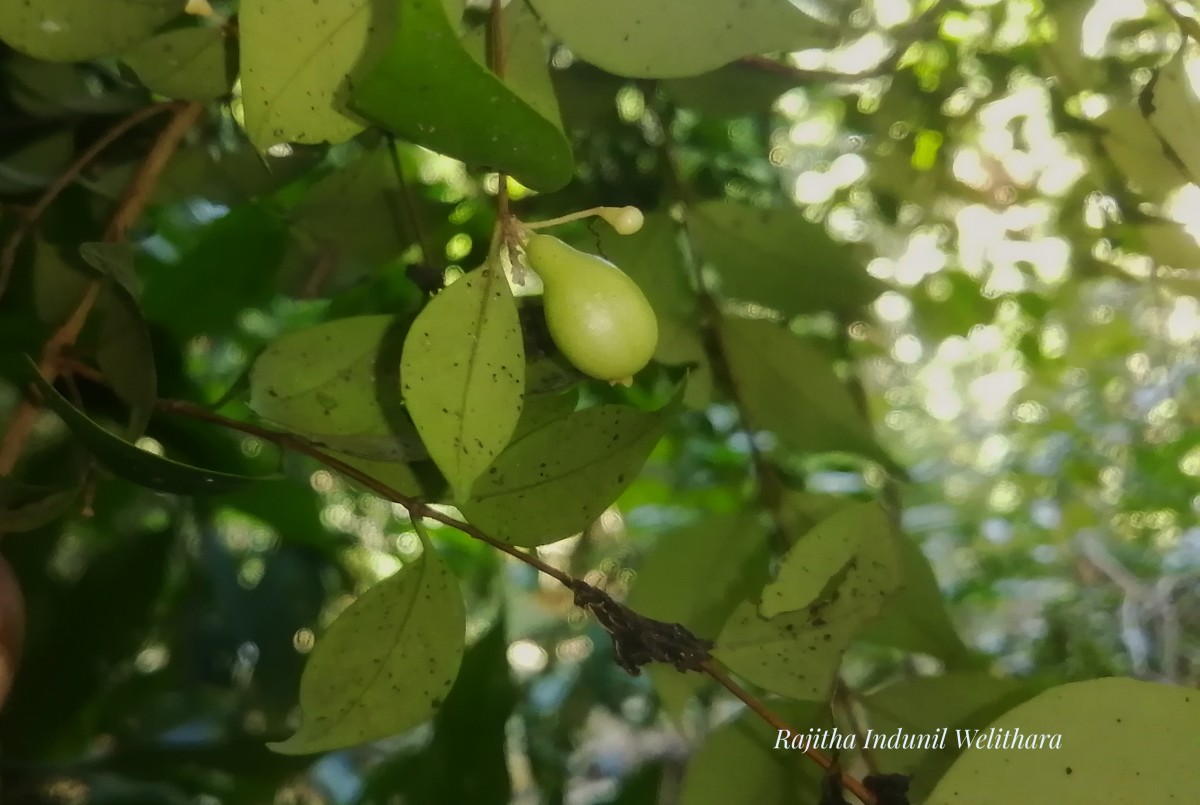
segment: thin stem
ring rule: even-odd
[[[404,216],[421,249],[423,262],[433,268],[444,269],[444,265],[440,254],[435,253],[428,236],[421,224],[411,188],[405,176],[396,142],[394,137],[388,136],[388,143],[390,160],[398,183],[400,200]]]
[[[186,133],[198,119],[203,110],[201,103],[149,107],[132,116],[101,138],[105,145],[133,126],[129,121],[134,118],[139,122],[164,109],[175,109],[175,115],[158,137],[124,192],[104,233],[106,242],[116,242],[124,239],[130,227],[141,215],[162,172]],[[63,352],[74,343],[82,331],[102,289],[102,280],[94,279],[87,286],[71,315],[51,336],[43,347],[37,369],[46,382],[53,382],[59,373]],[[0,478],[11,475],[37,420],[38,406],[28,394],[18,406],[0,440]],[[27,223],[37,220],[60,190],[52,193],[55,187],[66,187],[61,176],[30,214]],[[72,180],[94,155],[87,160],[80,159],[66,172]],[[93,146],[85,156],[103,149]]]
[[[574,212],[553,218],[532,222],[521,222],[521,227],[526,230],[536,230],[567,223],[590,217],[603,217],[604,213],[614,209],[610,207],[595,207]]]
[[[867,746],[866,735],[860,714],[857,708],[857,703],[849,687],[840,676],[835,682],[834,695],[834,701],[842,711],[851,731],[856,739],[856,746],[860,747],[859,752],[870,773],[877,774],[880,768],[873,750]]]
[[[268,429],[222,416],[187,401],[160,398],[156,404],[159,409],[215,424],[247,434],[286,449],[306,455],[353,480],[385,499],[398,503],[407,510],[411,518],[425,517],[456,529],[503,552],[565,584],[572,580],[569,575],[543,561],[534,555],[494,538],[472,525],[440,511],[377,480],[366,473],[326,453],[306,440],[293,434]]]
[[[120,121],[107,131],[86,149],[46,190],[34,205],[26,211],[23,219],[9,237],[0,255],[0,299],[4,295],[11,277],[19,248],[32,229],[61,193],[77,180],[83,171],[109,146],[137,125],[162,112],[179,109],[180,103],[168,102],[141,108]]]
[[[714,660],[704,664],[704,672],[745,704],[753,712],[774,729],[796,734],[799,730],[791,726],[762,702],[739,685]],[[877,799],[860,781],[837,768],[831,758],[813,747],[807,747],[803,753],[827,772],[835,770],[840,776],[843,787],[850,791],[866,805],[876,805]]]
[[[784,485],[778,472],[756,443],[744,396],[732,368],[721,325],[722,315],[718,301],[709,289],[696,255],[696,244],[685,215],[682,225],[691,254],[686,261],[697,293],[700,307],[700,325],[706,354],[709,359],[715,381],[726,389],[737,412],[740,430],[746,438],[749,454],[756,478],[756,494],[761,504],[771,517],[775,527],[772,538],[779,553],[785,552],[789,546],[786,523],[780,509]],[[689,206],[693,200],[690,188],[685,181],[674,151],[668,142],[662,146],[661,154],[668,173],[668,178],[681,201]]]
[[[735,375],[721,324],[722,316],[719,303],[708,287],[696,255],[696,246],[685,216],[682,226],[692,254],[687,261],[698,296],[701,318],[700,323],[706,351],[715,380],[726,389],[737,412],[740,428],[746,437],[751,461],[756,477],[755,491],[759,504],[770,516],[774,527],[772,537],[777,550],[781,554],[789,550],[788,525],[783,508],[784,482],[778,470],[756,444],[744,395]],[[767,710],[763,704],[734,683],[722,670],[710,661],[705,667],[706,672],[776,729],[789,729],[778,716]],[[685,181],[675,153],[668,140],[662,147],[662,157],[668,171],[668,177],[680,200],[687,206],[693,202],[691,190]],[[837,768],[844,786],[869,805],[875,803],[875,797],[856,779]],[[818,751],[810,748],[804,752],[827,772],[835,768],[833,762]]]
[[[501,237],[511,265],[513,279],[519,284],[523,284],[523,273],[521,267],[518,245],[520,238],[512,213],[508,188],[508,174],[499,171],[497,191],[497,218],[499,222]],[[488,22],[489,67],[502,82],[506,76],[507,46],[505,35],[503,0],[492,0]]]
[[[187,401],[160,398],[156,404],[159,409],[228,428],[310,457],[367,488],[385,499],[398,503],[406,509],[414,523],[423,517],[442,523],[507,554],[542,573],[555,579],[570,589],[574,589],[575,579],[567,573],[550,565],[533,555],[492,537],[473,525],[440,511],[377,480],[366,473],[331,456],[301,437],[289,433],[272,430],[229,418]],[[734,681],[714,660],[703,665],[703,671],[728,690],[775,729],[794,730],[776,714]],[[875,805],[876,799],[859,782],[842,773],[843,785],[868,805]],[[809,748],[805,753],[827,771],[834,767],[832,761],[819,751]]]
[[[176,113],[160,133],[126,189],[104,233],[104,241],[109,242],[120,242],[126,239],[129,229],[142,215],[162,173],[177,150],[187,132],[198,122],[205,108],[201,103],[190,103],[176,109]]]

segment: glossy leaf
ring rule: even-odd
[[[512,174],[525,185],[541,191],[556,190],[568,182],[574,170],[571,152],[558,120],[549,116],[554,97],[540,94],[535,104],[526,100],[534,85],[526,83],[519,91],[508,86],[467,52],[448,20],[442,0],[408,0],[400,6],[393,39],[385,55],[371,71],[353,83],[354,109],[367,118],[410,141],[469,163]],[[543,48],[531,29],[523,28],[520,41],[524,47]],[[516,61],[526,65],[527,54]]]
[[[857,453],[894,468],[895,464],[876,443],[869,423],[862,417],[854,400],[835,373],[829,360],[822,353],[781,326],[768,320],[727,317],[720,321],[720,336],[740,402],[752,429],[772,432],[787,449],[803,453],[838,451]]]
[[[235,72],[232,53],[229,49],[225,31],[218,27],[191,27],[164,32],[144,41],[122,54],[121,58],[137,75],[139,80],[150,90],[158,95],[189,101],[206,101],[222,97],[229,93]]]
[[[509,442],[521,414],[524,380],[524,348],[516,305],[504,273],[489,264],[465,275],[436,296],[416,318],[405,340],[401,364],[403,399],[429,452],[450,483],[458,499],[466,499],[476,478],[483,472]]]
[[[141,449],[106,430],[73,405],[38,374],[31,359],[28,368],[47,403],[61,418],[79,441],[112,473],[151,489],[164,492],[192,495],[224,493],[264,479],[207,470],[172,460]]]
[[[475,484],[470,498],[460,506],[470,521],[491,534],[515,545],[530,546],[544,544],[580,532],[612,504],[635,477],[665,430],[670,408],[651,413],[615,405],[604,405],[577,412],[537,429],[509,445]]]
[[[1196,735],[1200,735],[1200,697],[1194,689],[1121,678],[1109,678],[1066,684],[1043,693],[1009,711],[981,732],[986,736],[993,727],[999,736],[1017,729],[1023,736],[1060,735],[1061,748],[1034,750],[985,742],[965,751],[943,777],[928,800],[929,805],[1004,805],[1015,802],[1057,802],[1090,801],[1100,796],[1107,802],[1187,802],[1195,797],[1194,777],[1182,770],[1194,768]]]
[[[836,29],[807,15],[789,0],[742,0],[736,4],[720,0],[663,0],[650,4],[634,0],[613,0],[600,6],[565,0],[530,0],[549,29],[583,59],[609,72],[630,77],[673,77],[694,75],[712,70],[741,57],[771,51],[789,51],[835,44]]]
[[[296,433],[319,445],[346,454],[378,461],[404,461],[426,458],[426,451],[399,403],[397,381],[390,379],[394,389],[383,388],[390,378],[380,362],[381,349],[396,325],[392,316],[361,316],[331,321],[283,336],[266,347],[253,364],[250,376],[250,406],[257,414],[277,426]]]
[[[845,533],[859,533],[862,541],[860,551],[827,588],[823,596],[807,608],[768,619],[760,616],[755,602],[745,600],[737,608],[719,635],[714,655],[731,670],[751,682],[773,692],[796,699],[826,700],[843,652],[868,620],[876,616],[902,583],[898,552],[887,516],[877,503],[859,503],[833,514],[827,527]]]
[[[67,62],[82,61],[115,54],[148,37],[157,27],[183,12],[185,0],[158,0],[154,2],[139,0],[91,0],[81,3],[76,0],[38,0],[34,3],[23,0],[0,0],[0,39],[17,50],[40,59]]]
[[[298,731],[285,741],[271,744],[273,750],[288,754],[305,754],[343,748],[401,733],[432,717],[452,687],[463,655],[465,616],[457,581],[432,547],[427,545],[423,554],[390,577],[374,585],[339,616],[317,642],[303,673],[300,696],[302,719]]]
[[[345,141],[365,128],[361,120],[346,109],[351,85],[359,80],[363,71],[378,58],[395,23],[396,5],[392,0],[347,0],[335,3],[314,3],[309,0],[243,0],[238,13],[242,96],[246,134],[261,151],[282,142],[312,143]]]

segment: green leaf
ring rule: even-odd
[[[752,713],[745,713],[736,720],[713,732],[690,759],[682,784],[680,805],[728,805],[732,803],[753,803],[757,805],[808,805],[815,802],[820,779],[819,769],[796,752],[774,748],[780,734]],[[772,703],[770,708],[802,734],[812,727],[827,727],[828,717],[822,714],[822,705],[811,702],[794,702],[782,704]]]
[[[141,449],[106,430],[73,405],[42,378],[32,360],[26,358],[33,379],[49,405],[61,418],[83,445],[112,473],[151,489],[164,492],[192,495],[225,493],[264,479],[206,470],[165,458]]]
[[[242,95],[246,133],[260,151],[281,142],[313,143],[345,141],[364,129],[364,124],[346,109],[350,88],[377,59],[395,25],[396,3],[392,0],[348,0],[315,4],[312,0],[242,0],[238,14]]]
[[[560,393],[574,388],[586,378],[560,355],[530,355],[527,350],[525,389],[528,396]]]
[[[138,78],[151,92],[171,98],[192,101],[205,101],[223,97],[229,93],[236,71],[234,54],[223,29],[214,26],[177,29],[154,36],[122,54],[121,59],[136,73]]]
[[[773,433],[786,448],[803,453],[842,451],[856,453],[880,462],[894,470],[897,466],[875,441],[870,424],[862,417],[853,398],[834,372],[829,360],[820,352],[784,328],[768,320],[727,317],[720,321],[721,340],[740,402],[751,427]]]
[[[512,679],[506,653],[509,646],[502,617],[466,652],[454,685],[434,720],[434,736],[428,747],[418,754],[394,758],[373,769],[366,780],[359,805],[390,803],[400,794],[407,805],[442,805],[446,803],[470,803],[474,805],[508,805],[511,799],[511,784],[506,761],[506,726],[518,699],[518,691]]]
[[[1195,780],[1196,736],[1200,734],[1200,695],[1193,689],[1120,678],[1109,678],[1073,683],[1051,689],[1014,708],[976,735],[976,743],[963,753],[938,784],[928,801],[929,805],[1006,805],[1017,802],[1074,802],[1147,803],[1186,802],[1195,799]],[[1060,746],[1035,750],[999,746],[1000,736],[1015,737],[1014,729],[1024,736],[1059,736]],[[997,738],[985,749],[990,729],[995,729]]]
[[[865,641],[898,648],[911,652],[926,654],[937,658],[951,668],[969,668],[977,662],[958,634],[947,610],[947,606],[929,562],[913,537],[898,534],[897,542],[904,586],[891,600],[881,616],[870,624],[860,638]]]
[[[437,295],[416,318],[405,340],[400,370],[404,401],[430,454],[449,481],[457,499],[467,499],[473,483],[510,440],[521,413],[524,379],[524,347],[516,304],[503,271],[490,264],[465,275]]]
[[[879,537],[862,530],[861,516],[839,516],[835,514],[800,536],[782,558],[775,578],[763,588],[759,612],[765,618],[802,609],[817,600],[828,585],[857,555],[864,539]]]
[[[208,137],[183,144],[168,163],[151,194],[151,205],[163,205],[203,198],[213,203],[237,208],[208,225],[209,230],[229,219],[235,219],[250,211],[267,218],[267,211],[243,204],[247,200],[264,197],[309,171],[329,150],[324,146],[292,146],[290,152],[277,155],[259,153],[246,138],[239,133],[229,137]],[[121,162],[96,166],[79,182],[94,192],[114,200],[118,199],[141,164],[141,160],[129,159]],[[273,235],[274,222],[264,221],[264,236]],[[272,274],[260,269],[256,273],[268,279]],[[247,238],[246,246],[257,246],[256,239]],[[270,217],[279,218],[272,209]]]
[[[302,717],[300,729],[286,741],[270,744],[273,750],[287,754],[306,754],[348,747],[397,734],[416,726],[435,713],[454,682],[464,652],[465,612],[457,581],[433,548],[428,543],[422,556],[368,590],[344,611],[318,640],[302,676],[300,698]]]
[[[789,315],[827,311],[856,311],[871,302],[884,290],[884,286],[867,273],[862,263],[855,259],[848,245],[834,241],[820,224],[811,223],[794,207],[762,209],[726,201],[712,201],[699,204],[690,211],[688,221],[700,248],[700,257],[712,264],[720,278],[723,296],[757,303]]]
[[[1200,181],[1200,149],[1193,135],[1200,125],[1200,102],[1192,88],[1192,83],[1187,71],[1187,57],[1189,49],[1185,46],[1178,49],[1174,57],[1158,70],[1143,91],[1141,99],[1143,113],[1163,146],[1162,152],[1177,165],[1182,177],[1193,182]]]
[[[579,394],[574,388],[566,392],[531,395],[527,395],[524,400],[520,417],[512,435],[511,441],[516,441],[533,431],[554,421],[564,418],[573,412],[578,404]]]
[[[583,60],[621,76],[671,78],[707,72],[744,56],[771,51],[791,51],[836,44],[837,29],[809,16],[787,0],[742,0],[735,4],[724,0],[657,0],[651,4],[638,0],[610,0],[602,4],[581,3],[574,0],[530,0],[549,29]]]
[[[0,160],[0,192],[9,195],[18,195],[45,188],[61,175],[74,155],[74,140],[71,130],[57,130],[43,137],[33,140],[19,148],[6,152]]]
[[[326,285],[343,285],[379,271],[380,267],[395,259],[411,244],[420,241],[413,227],[421,226],[428,233],[448,215],[449,209],[440,209],[415,193],[405,191],[399,184],[387,145],[366,152],[348,165],[332,172],[315,183],[300,202],[286,213],[293,232],[293,242],[286,259],[285,273],[311,274],[310,265],[319,260],[331,260],[337,269]],[[407,215],[410,211],[418,220],[414,221]]]
[[[549,60],[544,44],[544,30],[529,5],[521,0],[515,0],[506,4],[503,14],[504,26],[503,40],[506,48],[503,82],[522,101],[561,132],[562,126],[558,101],[550,75]],[[478,25],[462,38],[465,49],[483,68],[488,69],[488,56],[490,33],[490,25]]]
[[[526,53],[514,58],[524,77],[519,89],[509,87],[469,54],[448,21],[442,0],[406,0],[400,7],[395,37],[383,59],[367,74],[354,82],[353,101],[355,110],[385,128],[413,142],[477,166],[509,173],[526,185],[540,191],[556,190],[566,184],[574,173],[573,157],[556,114],[548,118],[556,103],[525,70],[535,57]],[[523,15],[514,23],[521,48],[543,48],[528,18]]]
[[[1178,164],[1157,143],[1156,131],[1136,109],[1122,106],[1113,106],[1093,122],[1105,132],[1100,139],[1112,163],[1129,182],[1131,189],[1151,197],[1159,198],[1171,192],[1187,181]],[[1156,143],[1156,147],[1147,147],[1147,143]]]
[[[665,621],[679,623],[700,637],[714,639],[738,603],[758,593],[766,582],[770,552],[766,532],[753,514],[712,516],[661,536],[641,562],[626,604],[639,614]],[[691,673],[686,674],[657,663],[648,670],[667,711],[674,719],[679,719],[688,699],[709,682],[705,676]]]
[[[70,318],[92,281],[99,280],[102,284],[92,314],[98,323],[93,335],[80,340],[86,354],[94,354],[98,366],[114,392],[130,406],[130,420],[125,435],[134,439],[143,433],[152,413],[157,394],[157,376],[149,328],[141,313],[133,288],[135,280],[132,249],[125,244],[85,243],[78,248],[82,262],[70,258],[48,244],[40,242],[35,245],[34,300],[41,320],[57,328]]]
[[[242,309],[266,304],[274,294],[276,269],[283,253],[286,231],[279,219],[259,205],[244,205],[198,231],[196,243],[184,252],[178,262],[169,266],[145,260],[142,273],[146,281],[143,303],[148,315],[181,339],[202,335],[217,336],[235,331]]]
[[[83,61],[116,54],[149,36],[156,28],[181,13],[186,0],[157,0],[151,3],[140,0],[38,0],[32,3],[25,0],[0,0],[0,39],[19,51],[40,59],[63,62]]]
[[[741,602],[721,632],[714,655],[732,671],[767,690],[795,699],[826,700],[842,654],[867,621],[876,616],[901,584],[898,550],[887,515],[876,502],[848,506],[830,517],[828,527],[839,532],[861,534],[861,549],[816,603],[802,610],[767,619],[760,616],[754,601]]]
[[[606,509],[634,479],[665,430],[672,405],[653,413],[616,405],[604,405],[576,412],[535,430],[510,444],[474,485],[470,499],[460,506],[470,521],[494,536],[516,545],[530,547],[558,540],[582,531]]]
[[[338,319],[282,336],[266,347],[254,362],[250,375],[250,408],[263,419],[316,443],[344,454],[373,460],[398,462],[423,459],[428,455],[399,401],[399,382],[384,364],[385,346],[395,334],[395,317],[375,315]]]
[[[779,96],[796,87],[796,80],[788,76],[736,63],[700,75],[663,81],[661,86],[678,104],[695,110],[706,117],[719,119],[768,114]]]
[[[911,774],[910,798],[915,802],[925,801],[933,787],[962,751],[956,742],[957,729],[981,729],[1008,710],[1037,693],[1040,687],[1029,680],[999,678],[984,672],[965,672],[942,676],[902,680],[861,698],[871,730],[882,739],[933,734],[943,728],[948,730],[945,746],[940,748],[907,748],[876,745],[870,747],[877,764],[890,772]]]
[[[6,58],[4,66],[7,77],[7,91],[15,105],[33,117],[70,124],[82,116],[126,113],[145,105],[144,93],[138,88],[128,84],[111,84],[98,81],[99,76],[95,67],[88,64],[74,64],[44,61],[13,52]]]

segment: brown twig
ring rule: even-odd
[[[444,269],[443,255],[435,253],[427,233],[422,225],[413,196],[411,188],[405,176],[403,167],[394,137],[388,137],[388,143],[390,160],[398,184],[401,214],[416,239],[421,250],[423,264],[438,269],[440,274]]]
[[[740,700],[753,712],[773,728],[795,734],[801,731],[791,726],[762,702],[739,685],[713,660],[704,665],[704,672]],[[837,768],[843,787],[850,791],[866,805],[876,805],[876,796],[857,779],[836,767],[833,760],[818,750],[808,746],[803,753],[818,764],[824,771],[829,772]]]
[[[10,236],[0,254],[0,299],[4,295],[14,267],[18,251],[24,240],[57,197],[74,182],[87,167],[109,146],[137,125],[162,112],[179,108],[179,103],[167,102],[141,108],[117,123],[94,142],[50,185],[36,203],[26,211],[24,217]]]
[[[773,538],[778,552],[783,553],[789,548],[788,527],[782,504],[785,485],[778,470],[756,444],[744,396],[732,368],[721,322],[722,313],[718,302],[708,286],[696,255],[696,243],[690,231],[685,214],[682,226],[691,254],[687,261],[700,306],[700,329],[715,381],[727,391],[737,413],[741,429],[747,439],[750,458],[756,477],[755,491],[759,504],[771,517],[774,528]],[[790,729],[779,717],[734,682],[713,661],[704,666],[707,673],[776,729]],[[804,753],[823,767],[826,772],[839,774],[844,786],[868,805],[875,803],[875,797],[861,782],[844,772],[819,751],[811,748]],[[680,200],[686,205],[692,204],[692,193],[684,178],[676,156],[668,140],[663,145],[661,151],[670,182]]]
[[[504,248],[508,254],[514,280],[520,285],[523,281],[517,245],[519,239],[513,219],[508,189],[508,175],[501,171],[498,175],[497,198],[497,217],[499,234]],[[503,6],[502,0],[492,0],[488,24],[488,57],[490,69],[502,82],[506,74],[507,47],[505,38]]]
[[[722,315],[719,304],[709,288],[696,255],[697,248],[685,215],[682,226],[691,253],[686,261],[700,306],[700,328],[705,350],[716,382],[727,391],[738,415],[739,428],[746,438],[750,458],[756,479],[756,494],[760,503],[769,514],[775,527],[772,535],[777,551],[782,554],[789,546],[786,523],[781,511],[784,484],[779,473],[757,444],[744,396],[733,372],[721,325]],[[688,207],[693,203],[691,190],[684,178],[675,153],[668,140],[661,146],[661,154],[670,182],[681,202]]]
[[[201,103],[190,103],[177,108],[176,113],[160,133],[152,147],[127,186],[105,231],[103,239],[107,242],[119,242],[125,240],[129,229],[140,218],[161,175],[169,161],[175,153],[187,132],[198,122],[205,108]]]
[[[605,597],[585,583],[527,552],[496,539],[473,525],[451,516],[378,480],[359,469],[330,455],[304,438],[222,416],[196,404],[180,400],[157,400],[157,409],[211,423],[261,439],[284,450],[293,450],[314,459],[386,499],[402,505],[414,520],[426,517],[460,531],[505,553],[554,579],[576,593],[579,602],[581,588]],[[695,665],[740,699],[755,713],[775,729],[793,729],[735,681],[711,659]],[[857,780],[842,773],[842,783],[867,805],[875,805],[875,797]],[[833,767],[833,761],[812,747],[804,752],[827,771]],[[608,599],[608,606],[629,609]],[[602,607],[592,606],[593,615]],[[627,612],[633,618],[642,618],[635,613]],[[613,632],[614,644],[618,635]],[[586,601],[580,604],[588,609]]]
[[[880,770],[878,762],[872,749],[867,745],[866,736],[860,715],[857,709],[857,703],[850,688],[840,676],[835,682],[833,701],[842,711],[859,748],[859,752],[870,774],[878,774]]]
[[[303,438],[289,433],[268,429],[222,416],[198,405],[183,400],[161,399],[155,403],[159,409],[215,424],[253,436],[282,448],[306,455],[353,480],[385,499],[398,503],[408,511],[412,518],[425,517],[454,528],[503,552],[566,584],[573,580],[570,576],[535,556],[494,538],[472,525],[442,512],[377,480],[368,474],[328,454]]]
[[[57,195],[100,150],[134,125],[167,108],[175,109],[175,115],[160,134],[124,192],[104,233],[105,242],[117,242],[125,238],[129,229],[145,209],[157,180],[185,134],[204,112],[202,104],[192,103],[184,105],[174,104],[149,107],[128,118],[103,137],[99,149],[95,146],[87,152],[67,172],[68,180],[61,178],[39,202],[26,220],[29,227],[41,215]],[[51,336],[43,347],[38,364],[38,372],[50,383],[57,377],[63,352],[77,340],[102,289],[102,282],[95,278],[87,286],[71,315]],[[0,440],[0,478],[11,475],[37,419],[38,407],[28,394],[18,406]],[[14,255],[20,240],[13,248]]]

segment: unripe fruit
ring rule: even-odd
[[[599,257],[575,249],[550,235],[533,235],[525,246],[529,266],[541,277],[544,287],[544,310],[550,335],[563,354],[577,369],[590,376],[612,382],[630,383],[633,375],[649,362],[657,346],[658,328],[654,311],[637,284],[613,264]]]
[[[644,217],[639,208],[632,206],[627,206],[619,208],[604,208],[600,214],[619,235],[633,235],[643,227]]]

